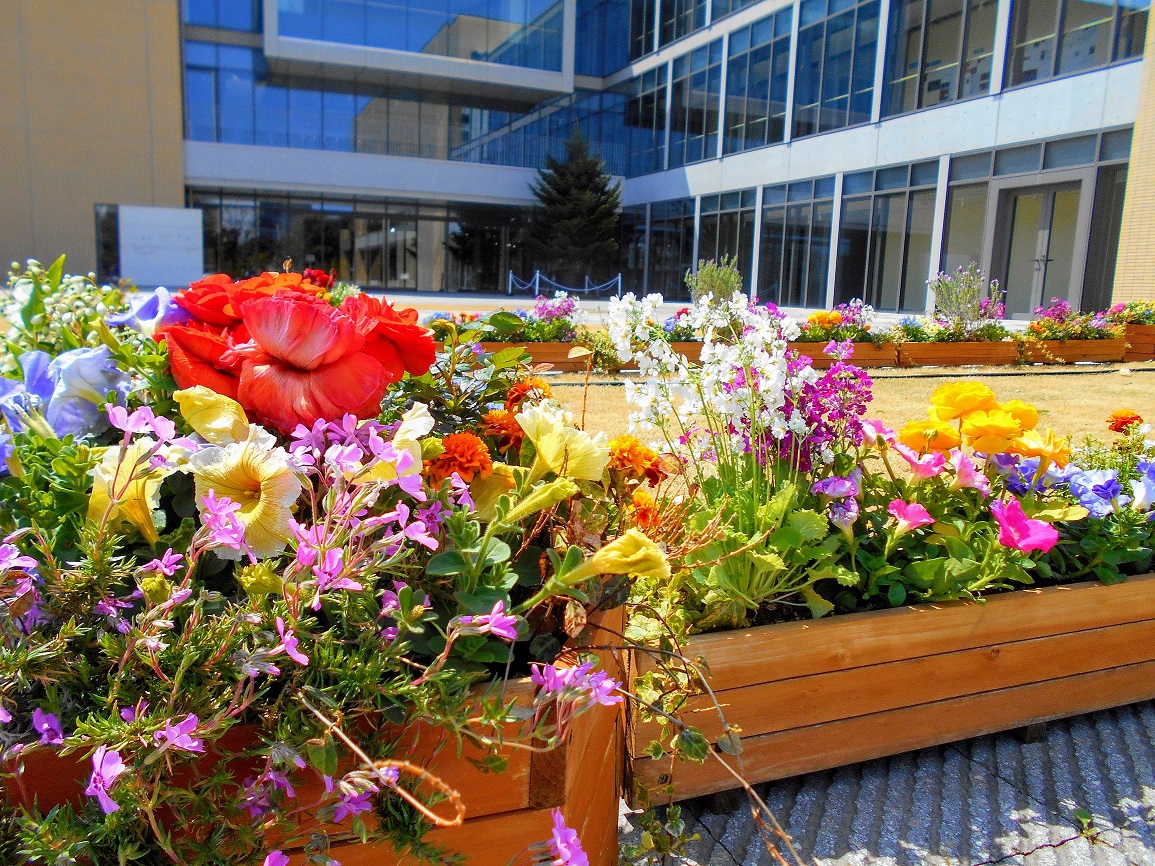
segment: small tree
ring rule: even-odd
[[[614,183],[600,158],[590,153],[588,144],[577,129],[567,142],[565,162],[547,156],[547,167],[540,171],[532,190],[539,203],[531,218],[526,237],[527,245],[536,262],[554,279],[567,285],[578,286],[585,275],[604,275],[614,267],[606,268],[607,263],[616,263],[619,244],[620,183]]]

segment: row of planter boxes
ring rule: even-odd
[[[764,782],[1148,699],[1155,698],[1155,573],[1114,585],[1087,583],[999,594],[981,602],[931,604],[694,636],[682,651],[704,669],[728,724],[740,728],[743,746],[739,767],[748,782]],[[449,747],[433,753],[425,741],[407,753],[461,792],[468,815],[463,826],[433,831],[429,840],[465,853],[471,866],[505,866],[529,844],[549,837],[551,809],[558,806],[583,841],[591,866],[613,866],[617,859],[618,795],[644,789],[656,804],[735,788],[734,780],[713,758],[698,766],[647,756],[645,747],[660,736],[656,724],[631,718],[627,729],[622,708],[598,708],[577,718],[566,746],[544,754],[510,749],[511,766],[504,774],[483,774]],[[5,800],[46,809],[64,802],[78,804],[87,769],[76,757],[60,757],[52,750],[32,749],[20,759],[25,771],[6,786]],[[389,846],[349,842],[335,844],[331,853],[347,866],[385,866],[400,862]],[[705,697],[696,697],[681,710],[681,717],[713,739],[723,732],[722,723]],[[613,653],[601,650],[602,664],[616,676],[646,672],[654,663],[643,653],[633,653],[626,673]],[[620,608],[594,626],[593,644],[616,644],[624,623]],[[515,680],[506,696],[532,697],[532,683]],[[301,803],[320,792],[300,790]]]
[[[1021,346],[1016,342],[888,343],[876,344],[869,342],[856,343],[851,363],[863,368],[941,366],[1011,366],[1022,360],[1028,363],[1055,363],[1139,361],[1155,359],[1155,326],[1128,326],[1128,339],[1049,341],[1032,341]],[[535,364],[549,363],[555,370],[572,372],[586,370],[587,357],[570,358],[569,353],[573,346],[567,343],[528,343],[523,345]],[[790,348],[810,358],[815,369],[828,369],[835,361],[822,353],[825,343],[792,342]],[[695,363],[699,359],[702,342],[678,342],[671,344],[673,349]],[[501,351],[517,343],[482,343],[481,348],[487,352]],[[1129,336],[1132,328],[1148,329],[1149,335]]]

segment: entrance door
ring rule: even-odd
[[[1052,297],[1067,299],[1071,293],[1080,205],[1080,183],[1068,183],[1059,185],[1006,190],[1000,204],[1007,228],[1006,243],[1002,258],[1004,264],[1002,285],[1005,295],[1007,317],[1029,317],[1035,307],[1046,305]]]

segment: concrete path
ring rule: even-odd
[[[1012,866],[1155,866],[1155,701],[1050,723],[1043,741],[1024,744],[1010,734],[990,736],[764,785],[757,787],[806,860],[822,866],[978,866],[997,863]],[[700,837],[680,863],[689,866],[752,866],[774,862],[761,844],[746,805],[718,814],[707,799],[686,803],[684,816]],[[1090,826],[1082,834],[1077,809],[1091,814]]]

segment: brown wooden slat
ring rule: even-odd
[[[717,692],[727,722],[740,727],[744,737],[782,731],[843,719],[1152,660],[1155,655],[1155,619],[888,663]],[[681,717],[713,740],[723,732],[721,720],[706,696],[693,697]],[[636,755],[660,734],[656,721],[638,725],[632,750]]]
[[[710,687],[720,690],[910,658],[1155,618],[1155,575],[1144,575],[1113,586],[1085,583],[1034,590],[1028,589],[992,596],[985,602],[955,602],[919,606],[694,636],[683,651],[688,658],[703,657],[711,670]],[[653,669],[653,660],[638,652],[639,674]]]
[[[1068,677],[756,737],[743,741],[745,776],[751,782],[770,781],[1018,727],[1155,698],[1155,660]],[[674,770],[675,800],[679,800],[734,788],[733,780],[711,757],[704,765],[678,764]],[[656,803],[661,798],[662,776],[670,772],[670,761],[643,758],[632,761],[633,776],[645,785]]]

